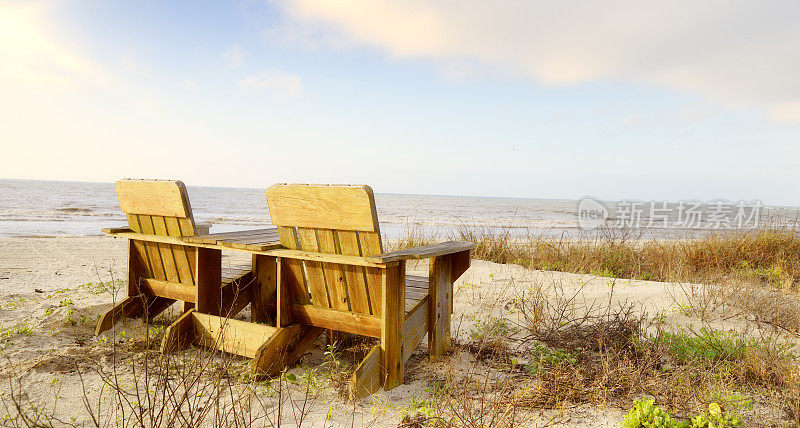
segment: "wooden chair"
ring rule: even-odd
[[[252,282],[252,265],[234,266],[222,270],[221,251],[213,249],[172,243],[153,242],[153,235],[168,237],[179,237],[192,236],[199,232],[207,233],[207,227],[202,229],[195,224],[185,185],[180,181],[124,179],[116,182],[116,191],[121,209],[127,216],[129,228],[111,229],[102,229],[108,234],[122,233],[129,237],[127,291],[127,296],[101,317],[96,328],[96,335],[110,329],[122,316],[131,318],[144,317],[149,321],[177,301],[182,301],[184,312],[196,305],[198,311],[211,314],[233,316],[250,302],[245,289]],[[142,236],[142,240],[138,240],[131,232]]]
[[[472,243],[454,241],[384,254],[373,193],[369,186],[278,184],[267,189],[267,199],[272,223],[277,226],[281,244],[285,249],[272,252],[276,257],[277,287],[277,307],[276,322],[278,329],[306,326],[306,331],[317,335],[324,329],[379,338],[381,343],[373,347],[357,368],[350,382],[351,398],[358,398],[374,393],[381,387],[389,390],[403,383],[405,363],[426,333],[430,357],[435,360],[450,348],[450,317],[453,309],[452,284],[469,266]],[[428,277],[406,276],[406,260],[430,258]]]

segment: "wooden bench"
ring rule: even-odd
[[[452,284],[470,265],[469,253],[475,244],[455,241],[384,254],[373,193],[369,186],[288,185],[278,184],[267,189],[267,199],[272,223],[277,226],[281,244],[287,250],[275,250],[278,278],[277,328],[302,325],[317,333],[321,328],[379,338],[381,343],[375,346],[357,368],[351,380],[350,391],[353,399],[374,393],[381,386],[389,390],[403,383],[404,364],[427,333],[430,358],[436,359],[450,348],[450,316],[452,312]],[[428,277],[406,276],[406,260],[430,258]]]
[[[124,179],[117,182],[115,186],[120,208],[127,216],[128,228],[102,229],[108,235],[129,238],[127,285],[127,296],[101,317],[96,328],[96,335],[108,330],[122,317],[136,318],[144,316],[148,322],[178,300],[182,302],[185,312],[195,306],[203,312],[233,316],[250,302],[247,289],[253,281],[252,264],[234,265],[222,269],[221,250],[187,245],[180,240],[208,230],[201,230],[195,223],[184,183],[177,181]]]
[[[299,359],[324,330],[362,335],[381,339],[359,365],[350,381],[351,397],[355,399],[374,393],[382,386],[387,391],[403,383],[405,362],[427,334],[430,358],[437,359],[449,349],[453,283],[469,266],[472,243],[455,241],[387,253],[383,249],[372,190],[367,186],[292,185],[279,184],[267,189],[267,199],[272,223],[277,226],[278,244],[268,241],[253,231],[205,236],[184,237],[179,240],[201,248],[225,248],[252,253],[256,287],[251,295],[253,322],[232,319],[220,313],[210,312],[200,305],[187,311],[166,330],[162,345],[162,351],[179,350],[194,344],[252,358],[251,373],[255,379],[276,375]],[[430,258],[428,276],[406,276],[406,260]]]

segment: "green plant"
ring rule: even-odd
[[[488,321],[480,320],[470,332],[470,339],[477,341],[487,341],[507,338],[509,336],[513,333],[513,327],[509,325],[505,319],[501,318],[490,318]]]
[[[673,421],[669,413],[654,404],[654,399],[635,401],[633,408],[629,412],[624,419],[622,426],[624,428],[636,428],[640,427],[655,428],[669,428],[686,426],[674,421]]]
[[[679,362],[683,364],[691,363],[710,364],[726,361],[733,361],[742,359],[747,351],[758,346],[757,342],[752,339],[748,340],[741,337],[734,332],[728,332],[703,328],[697,333],[689,333],[682,331],[676,332],[662,331],[658,339]]]
[[[577,364],[579,355],[582,350],[578,349],[570,351],[558,348],[552,349],[539,344],[535,344],[532,353],[532,360],[525,366],[528,372],[535,375],[541,370],[561,364],[573,365]]]
[[[689,427],[694,428],[722,428],[737,427],[742,425],[742,421],[737,415],[725,414],[719,404],[713,402],[708,405],[708,411],[695,417],[691,418]]]
[[[0,327],[0,340],[5,340],[10,338],[16,335],[29,335],[33,334],[33,325],[28,324],[28,321],[18,323],[11,327],[7,328]]]
[[[120,288],[124,282],[121,280],[115,280],[106,282],[102,281],[96,282],[91,282],[84,284],[80,285],[79,288],[90,293],[90,294],[97,295]]]

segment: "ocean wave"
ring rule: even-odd
[[[70,213],[87,213],[92,212],[92,209],[88,208],[68,207],[64,208],[59,208],[55,211]]]
[[[552,229],[576,227],[578,222],[574,219],[530,219],[508,218],[471,218],[473,219],[440,217],[432,218],[408,217],[385,217],[379,219],[380,223],[395,225],[407,225],[433,227],[437,226],[446,227],[491,227],[506,228],[510,227],[515,228],[539,228]]]

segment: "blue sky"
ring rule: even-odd
[[[25,1],[0,2],[0,129],[0,140],[7,156],[0,177],[15,178],[109,181],[124,177],[180,178],[190,185],[265,187],[275,182],[368,183],[379,192],[578,199],[587,195],[605,199],[758,199],[770,204],[800,205],[800,98],[797,5],[772,1],[767,9],[748,2],[675,3],[619,2],[600,7],[595,2],[497,2],[489,9],[483,2],[322,0],[225,2]]]

